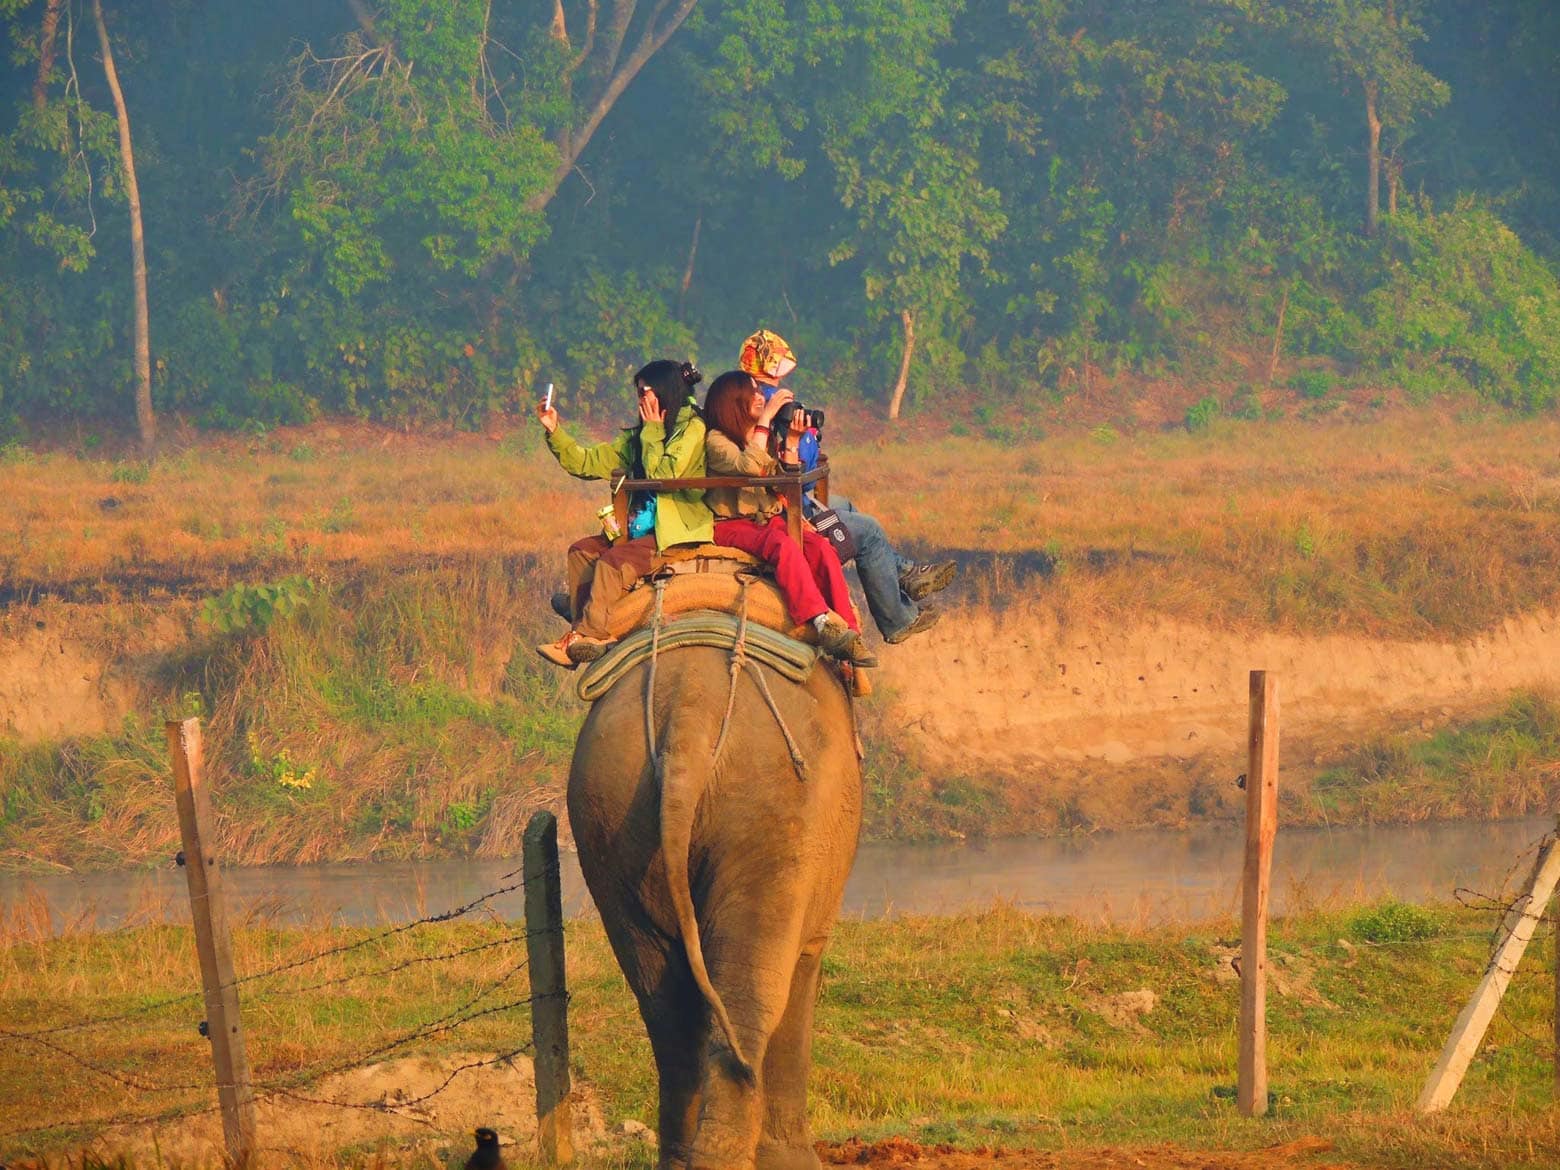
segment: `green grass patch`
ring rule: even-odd
[[[1270,939],[1269,1058],[1273,1111],[1259,1122],[1239,1119],[1233,1102],[1239,986],[1219,976],[1234,924],[1140,930],[1095,927],[998,908],[968,916],[841,923],[827,956],[816,1030],[812,1114],[820,1138],[904,1136],[923,1142],[1060,1149],[1083,1146],[1260,1149],[1305,1136],[1335,1143],[1329,1164],[1487,1168],[1552,1166],[1560,1135],[1552,1100],[1548,1023],[1552,1002],[1552,949],[1546,927],[1518,972],[1452,1109],[1437,1119],[1418,1119],[1409,1107],[1488,957],[1492,913],[1444,906],[1425,910],[1433,935],[1365,940],[1355,934],[1369,907],[1275,921]],[[503,942],[515,923],[427,925],[245,987],[251,1056],[261,1078],[290,1076],[341,1063],[448,1011],[517,963],[524,942]],[[92,1057],[126,1076],[164,1077],[171,1066],[209,1076],[206,1049],[188,1021],[198,1008],[192,944],[187,929],[164,926],[42,940],[12,924],[0,953],[0,1018],[47,1024],[116,1013],[185,993],[187,1003],[92,1030]],[[629,1117],[654,1125],[656,1093],[648,1042],[598,923],[573,923],[568,936],[574,1074],[600,1101],[609,1124]],[[91,1119],[143,1107],[125,1087],[88,1076],[57,1055],[0,1043],[0,1130],[45,1116],[80,1121],[78,1140],[92,1135]],[[237,931],[239,973],[258,971],[375,933],[363,930],[281,929],[262,925]],[[529,1029],[523,1008],[485,1018],[411,1048],[432,1055],[502,1049]],[[71,1135],[53,1134],[0,1152],[63,1155]],[[498,945],[459,958],[353,977],[485,943]]]
[[[1546,696],[1521,694],[1492,716],[1430,732],[1406,732],[1371,742],[1312,779],[1309,800],[1317,811],[1330,818],[1384,820],[1519,816],[1544,809],[1560,786],[1560,706]]]

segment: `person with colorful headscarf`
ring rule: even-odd
[[[851,501],[833,490],[832,482],[828,503],[851,536],[858,551],[854,560],[873,621],[888,644],[897,644],[933,626],[941,614],[923,600],[950,585],[958,566],[951,560],[919,564],[896,551],[879,521],[854,507]],[[739,368],[761,384],[766,400],[782,390],[781,381],[798,367],[794,351],[776,332],[761,328],[744,340],[739,353]],[[808,469],[817,465],[818,439],[816,428],[808,428],[797,447],[799,461]],[[819,506],[809,495],[805,505],[809,513]],[[805,439],[811,433],[810,449]]]

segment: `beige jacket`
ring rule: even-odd
[[[741,448],[722,432],[711,426],[706,436],[706,458],[707,474],[711,476],[762,476],[774,474],[779,468],[779,463],[767,450],[762,440],[755,436],[746,448]],[[767,488],[712,488],[705,493],[705,502],[717,519],[746,517],[765,522],[783,510],[780,498]]]

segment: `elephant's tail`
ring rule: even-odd
[[[687,960],[696,983],[713,1014],[741,1076],[753,1079],[753,1068],[744,1055],[723,1001],[711,982],[706,967],[691,890],[689,863],[693,826],[698,805],[710,781],[713,765],[708,744],[677,744],[675,735],[660,758],[654,762],[661,781],[660,806],[661,844],[669,893],[673,902]]]

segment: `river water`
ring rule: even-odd
[[[854,918],[957,913],[1004,902],[1024,910],[1103,923],[1198,922],[1238,915],[1243,827],[1234,823],[1174,831],[1155,830],[1074,838],[921,844],[872,843],[862,846],[847,889],[844,914]],[[1523,880],[1532,862],[1531,848],[1555,824],[1552,817],[1508,821],[1281,830],[1274,846],[1272,913],[1318,904],[1365,902],[1386,896],[1416,902],[1448,901],[1459,887],[1495,895]],[[232,868],[223,871],[233,921],[258,918],[281,923],[394,924],[442,912],[519,883],[519,859],[357,863]],[[33,918],[42,898],[54,930],[107,929],[154,921],[189,921],[184,874],[171,864],[162,869],[70,874],[0,875],[0,912]],[[573,855],[564,855],[563,870],[565,914],[574,917],[594,912]],[[489,898],[475,910],[509,919],[523,916],[522,892],[517,888]]]

